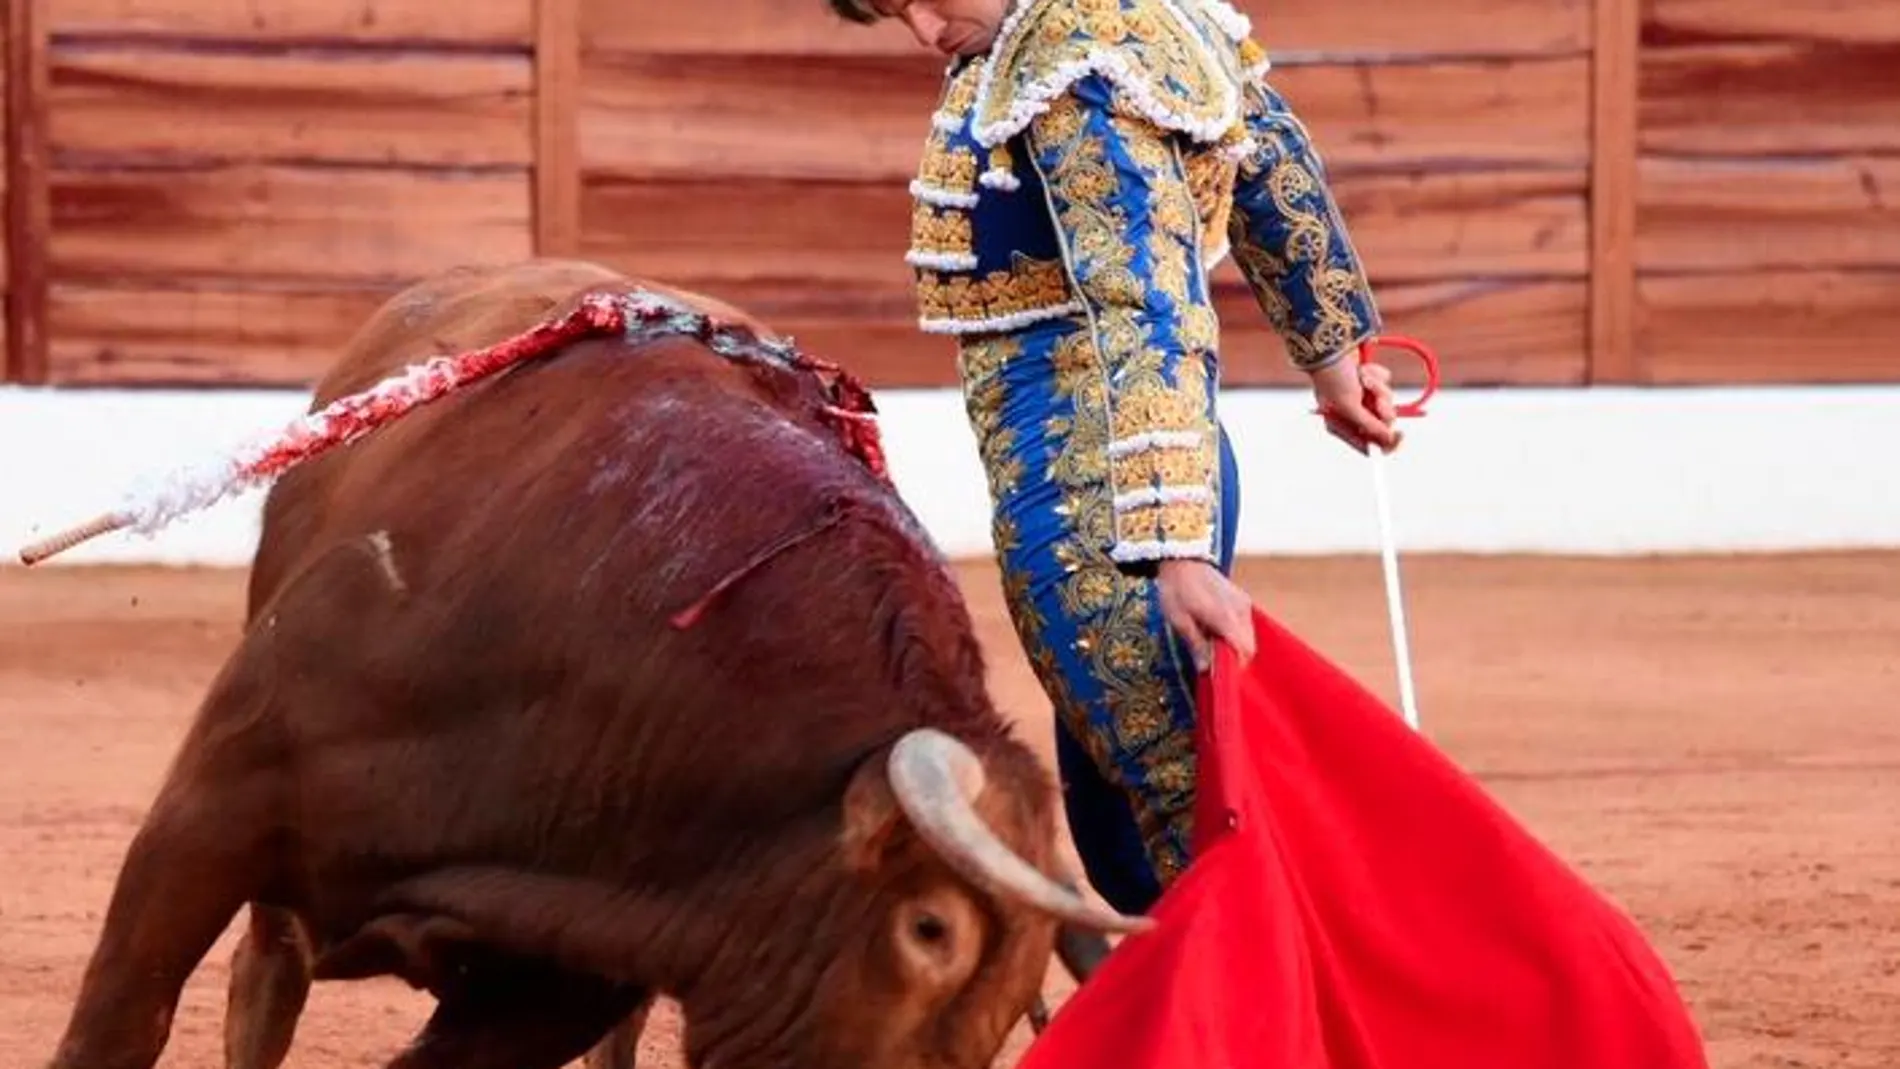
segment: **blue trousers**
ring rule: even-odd
[[[1006,603],[1028,659],[1054,707],[1056,753],[1070,829],[1091,885],[1120,911],[1145,912],[1186,865],[1192,830],[1196,672],[1190,654],[1163,618],[1154,580],[1109,558],[1113,495],[1106,478],[1107,414],[1100,370],[1077,355],[1076,327],[1058,324],[963,342],[960,360],[966,404],[987,474]],[[1238,506],[1237,467],[1224,427],[1219,431],[1218,540],[1221,570],[1232,567]]]

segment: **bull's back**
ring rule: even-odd
[[[422,280],[389,297],[357,330],[336,362],[316,385],[313,408],[368,387],[408,365],[440,355],[487,347],[532,327],[590,288],[627,283],[624,276],[597,265],[577,261],[537,260],[508,265],[459,267]]]
[[[704,295],[631,276],[586,261],[535,259],[502,265],[457,267],[418,281],[387,299],[355,332],[334,364],[315,384],[311,410],[366,389],[412,365],[440,356],[488,348],[560,315],[588,292],[644,290],[661,293],[722,319],[769,333],[764,325],[741,310]],[[254,611],[277,592],[285,578],[308,561],[316,532],[324,525],[340,479],[391,463],[384,451],[359,446],[320,458],[288,473],[272,490],[263,517],[263,539],[251,575],[250,611]],[[441,401],[403,417],[406,431],[420,429],[440,415],[434,409],[455,407],[460,398]],[[484,387],[479,382],[463,392],[473,395]]]
[[[536,259],[502,265],[457,267],[413,284],[386,300],[355,333],[334,366],[318,383],[313,404],[318,406],[370,386],[410,364],[444,354],[484,348],[525,331],[570,307],[584,292],[605,288],[623,291],[637,288],[664,294],[725,320],[745,323],[764,333],[764,326],[741,310],[711,297],[644,278],[636,278],[587,261]]]

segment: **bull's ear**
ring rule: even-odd
[[[848,784],[842,804],[841,846],[847,869],[861,873],[870,873],[881,868],[903,825],[903,815],[886,773],[886,752],[881,750],[877,754],[861,763]]]

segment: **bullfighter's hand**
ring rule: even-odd
[[[1361,363],[1351,353],[1311,373],[1312,386],[1328,431],[1362,454],[1367,452],[1369,442],[1377,443],[1388,453],[1398,446],[1402,435],[1395,428],[1397,413],[1390,369],[1375,362]]]
[[[1249,596],[1208,561],[1193,559],[1164,560],[1158,567],[1159,600],[1165,619],[1187,644],[1199,672],[1208,671],[1213,661],[1213,642],[1217,639],[1230,643],[1244,664],[1254,653],[1252,602]]]

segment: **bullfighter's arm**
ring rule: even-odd
[[[1252,60],[1250,83],[1243,93],[1243,115],[1254,148],[1240,163],[1228,233],[1235,260],[1263,312],[1283,340],[1292,364],[1304,371],[1314,371],[1336,361],[1381,328],[1380,316],[1369,281],[1328,183],[1325,168],[1305,128],[1283,96],[1264,80],[1265,55],[1251,41],[1242,54]]]
[[[1182,557],[1215,561],[1217,447],[1213,399],[1218,325],[1200,265],[1199,223],[1182,160],[1170,132],[1125,107],[1109,82],[1090,74],[1069,85],[1025,130],[1024,144],[1046,187],[1050,210],[1063,244],[1068,274],[1092,321],[1099,381],[1108,413],[1108,424],[1095,439],[1103,453],[1084,462],[1104,466],[1113,492],[1113,558],[1124,563]]]

